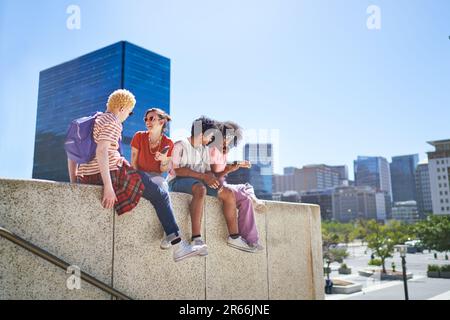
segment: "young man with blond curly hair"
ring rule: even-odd
[[[173,259],[178,261],[198,254],[196,250],[180,238],[179,229],[175,221],[170,201],[167,194],[160,192],[159,186],[148,180],[143,180],[137,171],[132,168],[128,162],[119,152],[119,142],[123,129],[122,124],[131,114],[136,102],[134,95],[129,90],[120,89],[113,92],[109,97],[107,104],[107,111],[96,117],[92,135],[97,146],[94,159],[84,164],[80,164],[77,169],[75,164],[69,160],[69,174],[73,183],[75,175],[79,183],[103,185],[102,207],[109,209],[114,208],[119,215],[132,210],[138,203],[142,196],[153,204],[173,248]]]

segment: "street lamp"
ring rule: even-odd
[[[404,284],[405,300],[409,300],[408,293],[407,283],[406,268],[406,261],[405,259],[407,251],[407,246],[405,245],[397,245],[396,247],[400,254],[402,260],[402,264],[403,280]]]

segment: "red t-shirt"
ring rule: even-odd
[[[146,131],[138,131],[134,136],[131,142],[131,146],[138,149],[137,165],[137,169],[147,172],[154,172],[161,173],[160,168],[161,161],[157,161],[154,159],[156,152],[160,152],[165,146],[169,146],[169,150],[166,154],[169,158],[172,154],[174,144],[172,140],[164,135],[162,135],[162,139],[159,148],[152,150],[155,154],[151,154],[149,147],[149,133]]]

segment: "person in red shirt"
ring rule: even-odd
[[[168,186],[164,178],[162,178],[162,174],[168,171],[171,156],[174,145],[173,141],[164,134],[168,123],[172,118],[165,112],[158,108],[151,108],[146,111],[144,119],[147,130],[137,132],[134,136],[131,143],[131,165],[138,170],[145,172],[151,179],[155,183],[167,190]]]
[[[173,213],[168,189],[168,185],[165,179],[162,175],[168,171],[172,152],[174,145],[173,141],[164,134],[168,123],[171,119],[170,115],[158,108],[151,108],[145,112],[144,120],[147,130],[136,132],[131,142],[131,166],[137,170],[143,180],[144,184],[153,186],[152,191],[163,196],[164,203],[153,203],[164,230],[164,235],[160,245],[161,249],[169,249],[171,246],[170,240],[173,229],[178,229]],[[158,210],[161,208],[165,210]]]

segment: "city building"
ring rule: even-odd
[[[420,219],[425,219],[426,215],[433,212],[431,190],[430,181],[429,168],[428,163],[421,163],[417,165],[415,178],[416,184],[417,206]]]
[[[253,166],[249,169],[240,169],[237,171],[229,174],[227,178],[228,183],[232,184],[249,183],[254,187],[255,193],[258,198],[263,199],[271,200],[273,192],[273,148],[272,144],[246,144],[244,147],[244,159],[250,161]]]
[[[419,221],[420,219],[419,215],[416,201],[410,200],[411,201],[395,202],[393,207],[392,208],[392,219],[405,222],[408,223],[415,223]]]
[[[321,216],[322,220],[329,220],[333,219],[333,204],[332,200],[333,196],[334,188],[324,190],[306,191],[301,194],[301,202],[304,203],[316,204],[320,206]]]
[[[67,160],[64,148],[64,139],[70,122],[74,119],[92,114],[97,111],[105,111],[108,97],[114,90],[122,88],[130,90],[135,96],[137,101],[134,111],[134,115],[128,118],[124,124],[123,137],[123,153],[126,158],[130,159],[131,150],[130,143],[135,131],[145,130],[143,119],[145,110],[151,107],[158,107],[170,113],[170,59],[124,41],[119,42],[40,72],[33,170],[32,178],[60,181],[69,181],[67,170]]]
[[[299,193],[295,191],[287,191],[281,194],[281,199],[279,200],[286,202],[291,202],[296,203],[300,202],[301,199]]]
[[[447,140],[430,141],[429,144],[435,147],[435,151],[427,152],[428,156],[428,162],[430,181],[430,187],[431,191],[433,214],[450,214],[450,139]]]
[[[399,156],[392,157],[392,161],[390,164],[390,169],[392,188],[392,194],[394,202],[400,202],[412,200],[416,200],[416,192],[415,173],[419,160],[418,154],[409,155]]]
[[[358,156],[357,160],[354,161],[355,185],[360,187],[369,186],[378,191],[384,191],[388,193],[390,198],[392,199],[391,179],[390,174],[390,170],[389,165],[386,159],[382,157],[376,157]]]
[[[333,211],[333,220],[344,222],[360,219],[371,219],[378,220],[378,218],[387,215],[386,207],[379,203],[380,197],[377,197],[377,193],[372,187],[358,187],[342,186],[334,189],[332,201]],[[380,212],[376,210],[382,210]]]
[[[297,191],[299,193],[312,190],[323,190],[341,185],[341,173],[345,176],[341,169],[322,164],[317,165],[309,165],[303,166],[301,169],[295,168],[284,171],[290,174],[280,175],[275,175],[273,183],[275,192]]]
[[[330,167],[331,169],[339,174],[339,181],[340,181],[339,185],[348,185],[349,183],[348,169],[347,165],[341,165],[337,166],[332,166]]]

